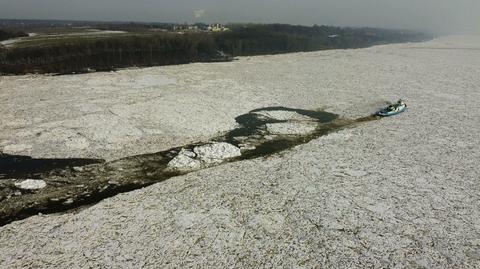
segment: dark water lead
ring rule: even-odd
[[[51,213],[60,212],[95,203],[105,198],[121,193],[141,188],[167,179],[171,177],[188,173],[195,170],[179,170],[171,169],[168,164],[183,150],[193,151],[197,147],[214,143],[225,142],[241,148],[241,156],[204,166],[209,167],[223,163],[268,156],[310,141],[321,136],[340,129],[352,126],[357,123],[371,121],[377,118],[370,116],[356,120],[340,119],[338,115],[322,111],[316,111],[296,109],[281,107],[268,107],[251,111],[236,118],[239,127],[207,142],[192,144],[155,153],[132,156],[109,162],[92,159],[35,159],[23,156],[0,155],[0,226],[40,213]],[[15,184],[27,178],[44,180],[48,186],[42,189],[31,191],[18,188]],[[272,132],[276,124],[281,124],[286,131]],[[297,127],[307,127],[305,132],[298,132]]]
[[[59,170],[92,164],[103,163],[105,160],[95,159],[46,159],[42,158],[38,159],[27,156],[13,155],[0,153],[0,180],[5,179],[34,179],[41,178],[44,173]]]

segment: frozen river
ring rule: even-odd
[[[0,227],[0,267],[53,267],[57,268],[86,267],[224,267],[373,268],[478,268],[480,264],[480,130],[480,36],[451,36],[423,43],[387,45],[355,50],[339,50],[241,58],[231,63],[197,64],[124,70],[113,73],[98,73],[73,76],[18,76],[0,77],[0,152],[38,157],[116,159],[127,156],[155,152],[197,141],[204,141],[237,127],[234,118],[257,108],[279,106],[311,110],[320,109],[351,119],[367,116],[389,101],[406,98],[410,110],[398,116],[366,123],[323,136],[284,152],[269,157],[231,163],[173,178],[146,188],[109,198],[91,207],[62,214],[36,216]]]

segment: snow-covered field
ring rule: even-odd
[[[18,44],[27,45],[35,44],[39,42],[44,42],[50,40],[56,40],[60,39],[76,37],[89,38],[96,38],[103,37],[107,35],[118,34],[123,34],[127,32],[121,31],[113,31],[93,29],[83,29],[78,32],[65,33],[57,34],[47,34],[29,33],[27,37],[14,38],[2,41],[0,41],[0,45],[6,48],[10,48],[14,47]]]
[[[0,77],[0,150],[6,153],[32,155],[36,157],[97,157],[111,159],[161,150],[195,141],[202,141],[235,127],[235,117],[256,108],[278,106],[308,109],[324,109],[347,118],[365,117],[387,101],[406,98],[410,111],[395,117],[369,122],[322,137],[272,157],[232,163],[173,178],[144,189],[116,196],[84,210],[64,214],[35,216],[0,228],[0,266],[5,267],[53,267],[57,268],[86,267],[211,267],[364,268],[480,268],[480,119],[480,36],[452,36],[418,44],[387,45],[357,50],[340,50],[242,58],[230,63],[196,64],[57,77],[41,76]]]

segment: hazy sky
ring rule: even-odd
[[[344,26],[371,26],[389,28],[425,29],[434,31],[451,32],[473,32],[480,33],[480,0],[0,0],[0,18],[25,19],[25,18],[42,19],[100,20],[131,21],[186,22],[200,21],[205,22],[245,22],[302,24],[306,25],[321,24]]]

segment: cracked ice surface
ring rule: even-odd
[[[407,98],[409,111],[398,116],[370,122],[316,139],[279,155],[227,164],[170,179],[150,187],[110,198],[82,211],[55,215],[35,216],[0,228],[0,265],[7,268],[34,267],[221,267],[254,268],[262,267],[335,268],[480,268],[480,172],[478,164],[480,159],[480,106],[480,37],[445,37],[421,44],[387,45],[358,50],[328,51],[242,58],[233,63],[201,64],[122,71],[118,73],[55,77],[2,77],[0,94],[2,119],[1,138],[5,146],[17,143],[23,145],[16,150],[39,154],[69,154],[69,148],[63,144],[65,137],[53,137],[50,142],[37,144],[31,134],[47,125],[61,130],[65,121],[75,121],[86,114],[101,115],[118,120],[117,131],[105,128],[112,135],[91,134],[91,127],[76,130],[89,139],[91,146],[76,153],[110,156],[126,152],[147,151],[228,129],[234,117],[255,108],[276,105],[303,108],[321,108],[350,117],[364,116],[388,100]],[[158,74],[175,79],[176,83],[140,90],[130,87],[118,87],[117,80],[126,80],[144,74]],[[105,87],[83,86],[71,82],[106,77]],[[137,134],[147,127],[155,132]],[[122,137],[118,142],[108,140],[111,136]],[[115,114],[105,112],[109,107]],[[120,151],[106,149],[107,145]]]
[[[238,157],[242,155],[240,149],[228,143],[223,142],[221,143],[212,143],[200,146],[197,146],[191,151],[183,149],[179,152],[177,156],[170,161],[168,165],[171,169],[183,171],[188,171],[197,170],[203,167],[206,167],[222,163],[231,158]]]

